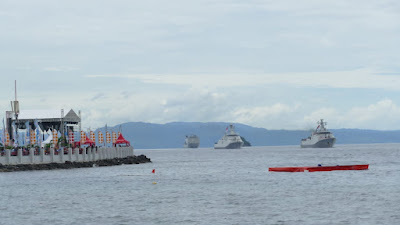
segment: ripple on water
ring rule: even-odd
[[[186,149],[152,150],[136,150],[137,153],[146,155],[152,159],[153,163],[149,164],[129,165],[68,170],[24,172],[0,174],[0,185],[2,196],[0,200],[1,224],[92,224],[96,225],[107,224],[243,224],[376,224],[399,224],[400,198],[399,189],[400,181],[399,144],[385,144],[383,145],[339,145],[332,150],[301,149],[297,146],[265,147],[256,147],[232,151],[228,150],[198,149],[194,151]],[[283,166],[295,166],[323,164],[344,164],[350,162],[370,162],[370,169],[366,171],[344,171],[309,173],[268,173],[268,167]],[[156,174],[150,172],[155,168]]]

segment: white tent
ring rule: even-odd
[[[52,139],[53,141],[53,136],[51,131],[46,133],[50,134],[49,135],[45,141],[43,141],[41,147],[43,147],[47,144],[51,143]]]

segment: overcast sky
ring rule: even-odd
[[[82,111],[83,127],[97,128],[105,124],[114,125],[125,122],[139,122],[165,123],[174,121],[201,122],[232,122],[270,129],[309,129],[315,127],[317,120],[324,118],[328,123],[328,128],[360,128],[386,130],[400,130],[400,2],[395,0],[378,0],[374,1],[356,0],[303,0],[264,1],[260,0],[179,0],[161,1],[111,0],[107,1],[93,0],[87,1],[59,0],[0,0],[0,94],[0,110],[9,110],[14,94],[14,80],[17,80],[18,94],[21,109],[73,109]]]

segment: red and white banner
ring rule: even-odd
[[[95,142],[96,141],[96,137],[94,132],[92,131],[90,131],[90,139]]]
[[[74,132],[70,131],[69,132],[68,137],[70,145],[71,144],[75,143],[74,142]]]
[[[106,141],[107,143],[111,143],[111,136],[109,132],[107,130],[106,135]]]
[[[102,144],[104,143],[104,140],[103,135],[101,131],[99,131],[98,134],[98,140],[99,138],[98,142]]]
[[[81,142],[80,140],[81,145],[85,144],[86,140],[86,133],[83,131],[81,131]]]
[[[113,131],[112,134],[112,143],[115,144],[117,139],[117,135],[116,132]]]
[[[36,144],[36,134],[34,130],[31,130],[30,133],[30,144],[32,144],[32,145]]]
[[[58,131],[55,129],[54,128],[52,132],[53,136],[53,143],[55,146],[58,142]]]

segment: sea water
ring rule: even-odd
[[[135,150],[135,154],[144,154],[152,159],[152,163],[143,164],[61,170],[0,173],[0,224],[53,224],[176,224],[301,224],[400,224],[400,144],[372,144],[368,145],[338,145],[330,149],[302,149],[298,146],[262,147],[252,147],[233,150],[215,150],[210,148]],[[345,171],[290,173],[267,172],[269,167],[362,164],[370,164],[369,170],[361,171]]]

